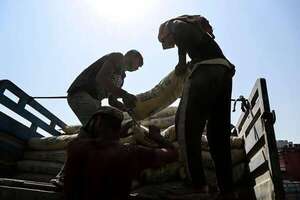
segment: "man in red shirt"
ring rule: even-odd
[[[64,191],[66,200],[82,200],[105,199],[128,199],[131,187],[132,180],[145,168],[153,168],[158,167],[164,164],[176,161],[178,157],[177,151],[165,142],[161,142],[162,138],[157,128],[151,127],[150,132],[151,138],[168,147],[155,149],[129,144],[127,145],[119,143],[121,123],[123,116],[121,112],[111,107],[103,107],[96,113],[95,113],[85,127],[93,138],[82,138],[75,140],[68,146],[67,153],[68,155],[65,170],[65,178]]]

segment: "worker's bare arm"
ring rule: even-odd
[[[117,98],[111,95],[108,97],[108,101],[109,105],[117,108],[122,111],[126,111],[126,106],[125,108],[124,104],[117,100]]]

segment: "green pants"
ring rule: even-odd
[[[82,92],[77,92],[73,94],[68,95],[67,101],[72,110],[75,114],[83,126],[86,124],[91,117],[101,106],[101,101],[92,97],[91,95],[86,92]]]

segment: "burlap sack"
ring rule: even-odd
[[[77,137],[77,133],[72,135],[65,135],[48,137],[36,138],[32,138],[28,141],[28,145],[29,149],[36,150],[63,150],[67,147],[68,143]],[[121,139],[121,143],[138,144],[150,147],[157,147],[158,145],[148,137],[148,130],[146,127],[142,126],[139,127],[135,126],[131,128],[130,127],[129,131],[132,135],[129,136]]]
[[[244,177],[246,173],[246,165],[245,163],[241,163],[233,167],[232,171],[233,173],[233,182],[236,183],[242,180]],[[217,183],[215,170],[206,168],[204,168],[204,172],[206,177],[206,179],[209,185],[216,186]],[[183,166],[179,169],[179,176],[181,180],[185,180],[187,178],[185,170]]]
[[[232,166],[245,162],[246,156],[244,149],[231,149],[232,165]],[[216,168],[214,166],[214,162],[210,153],[208,150],[202,150],[202,163],[204,168],[212,169]],[[177,142],[172,143],[177,147],[179,156],[179,162],[183,163],[183,160],[182,153],[179,148],[179,146]]]
[[[175,117],[174,115],[172,116],[161,118],[150,119],[141,121],[141,123],[143,126],[150,127],[148,126],[153,125],[159,127],[161,129],[165,129],[175,124]]]
[[[175,180],[179,178],[179,170],[181,166],[182,165],[178,162],[173,162],[175,163],[168,164],[158,169],[147,169],[142,172],[139,179],[141,182],[143,184],[160,183]]]
[[[143,126],[135,126],[128,130],[133,132],[133,137],[136,145],[137,144],[142,145],[148,147],[158,147],[158,144],[149,138],[149,132],[147,128]]]
[[[24,160],[17,162],[17,167],[18,171],[23,172],[35,173],[42,174],[57,175],[61,168],[63,164],[61,163],[56,162],[40,161],[27,160]]]
[[[244,141],[242,137],[238,137],[232,136],[230,138],[231,148],[234,149],[243,149],[244,147]],[[162,135],[170,141],[173,142],[177,139],[176,138],[175,126],[171,126],[162,132]],[[204,133],[202,136],[202,144],[201,148],[204,150],[209,150],[208,142],[207,137]]]
[[[173,125],[169,127],[162,132],[162,134],[164,137],[166,139],[171,142],[175,142],[176,140],[176,138],[175,125]]]
[[[64,163],[66,156],[66,151],[62,150],[57,150],[55,151],[26,151],[24,154],[24,159],[27,160],[45,161],[58,162]]]
[[[153,115],[149,117],[150,119],[163,118],[173,116],[175,116],[177,111],[177,107],[173,106],[169,107],[168,107]]]
[[[137,120],[142,120],[160,111],[168,106],[174,102],[177,98],[181,96],[183,88],[184,80],[189,76],[188,72],[184,75],[180,76],[176,76],[174,71],[173,71],[169,74],[162,80],[152,89],[144,93],[138,94],[137,97],[138,100],[136,106],[133,111],[135,116]]]
[[[32,173],[18,173],[12,177],[14,179],[27,180],[41,182],[46,182],[46,183],[50,181],[53,177],[53,175],[42,174]]]
[[[71,126],[67,126],[62,129],[62,132],[63,130],[64,134],[69,134],[67,135],[74,134],[79,134],[80,132],[80,128],[83,126],[79,125],[69,125]]]
[[[37,150],[61,150],[66,148],[69,142],[76,138],[77,136],[77,134],[72,134],[74,135],[65,135],[48,137],[36,138],[31,138],[28,142],[28,146],[30,149]]]
[[[231,150],[232,164],[233,166],[240,163],[244,162],[246,157],[245,153],[243,149],[233,149]],[[211,155],[209,151],[202,151],[202,155],[203,165],[204,167],[210,169],[214,169],[214,162]]]

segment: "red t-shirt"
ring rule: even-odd
[[[82,139],[72,142],[69,146],[67,152],[67,160],[65,168],[65,184],[64,188],[66,197],[67,200],[76,200],[111,199],[127,199],[130,191],[132,179],[138,175],[143,169],[158,167],[166,163],[172,162],[177,159],[177,151],[170,149],[153,149],[136,145],[124,145],[117,142],[107,142],[88,139]]]

